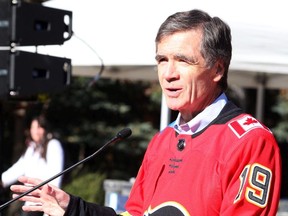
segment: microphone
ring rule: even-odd
[[[125,128],[118,132],[116,136],[104,144],[104,145],[91,155],[87,157],[73,165],[64,170],[50,178],[35,186],[29,190],[25,192],[5,203],[0,206],[0,211],[6,207],[10,204],[23,197],[27,195],[37,189],[48,183],[58,177],[70,171],[77,166],[89,160],[99,153],[100,152],[107,146],[110,144],[117,142],[129,137],[132,133],[131,129],[129,128]]]

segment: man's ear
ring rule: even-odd
[[[215,69],[215,74],[214,81],[218,81],[221,80],[221,79],[224,75],[224,67],[222,61],[218,60],[214,65]]]

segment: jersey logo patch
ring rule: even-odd
[[[229,124],[230,129],[235,133],[238,138],[240,138],[250,131],[251,130],[257,128],[265,128],[261,123],[254,118],[246,115],[246,116],[243,117],[237,120],[233,121],[230,123]]]
[[[181,205],[181,204],[174,201],[167,201],[169,202],[165,202],[153,208],[151,206],[145,211],[143,216],[164,216],[162,215],[169,216],[190,216],[189,212],[185,209],[185,207]]]

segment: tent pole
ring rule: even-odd
[[[256,112],[256,117],[258,120],[262,122],[263,120],[263,114],[264,98],[264,86],[262,85],[258,85],[257,90],[257,95]]]
[[[161,109],[160,126],[160,130],[162,130],[169,124],[171,112],[169,108],[167,106],[165,98],[163,92],[162,93],[161,105]]]
[[[266,75],[264,74],[262,74],[256,77],[257,85],[257,90],[256,107],[256,117],[259,121],[263,122],[264,118],[263,119],[264,109],[264,101],[265,87],[267,79]]]

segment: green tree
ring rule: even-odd
[[[275,112],[280,116],[281,121],[278,121],[277,125],[273,128],[272,129],[279,142],[283,142],[287,143],[288,141],[288,91],[286,90],[282,90],[278,96],[277,99],[277,104],[271,109]]]

